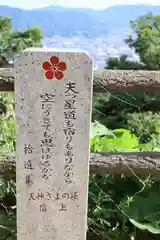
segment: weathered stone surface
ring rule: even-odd
[[[17,144],[16,158],[17,162],[16,170],[17,184],[17,240],[85,240],[86,236],[87,212],[88,181],[89,169],[89,145],[91,113],[92,83],[92,61],[84,52],[71,52],[57,51],[50,49],[29,49],[16,55],[15,64],[15,98],[16,102]]]

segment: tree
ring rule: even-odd
[[[104,68],[113,69],[124,69],[129,70],[131,69],[136,70],[140,69],[153,70],[159,70],[160,68],[160,16],[158,15],[153,15],[152,13],[148,13],[147,15],[141,16],[136,20],[130,22],[131,28],[133,32],[133,34],[128,36],[125,40],[125,42],[130,48],[134,49],[135,53],[139,56],[140,62],[141,63],[139,63],[132,61],[127,60],[127,56],[125,55],[120,56],[120,58],[109,58],[106,64],[108,65]]]
[[[125,40],[125,42],[130,46],[128,47],[133,48],[140,58],[140,60],[146,67],[146,69],[151,70],[159,70],[160,68],[160,16],[156,15],[155,16],[151,13],[147,13],[149,14],[140,17],[136,20],[130,22],[132,30],[133,30],[134,34],[129,36]]]
[[[112,57],[107,60],[106,63],[105,69],[113,69],[130,70],[137,70],[144,69],[145,67],[144,65],[134,61],[127,60],[128,55],[122,55],[118,58],[116,58]]]
[[[41,32],[37,27],[33,27],[28,29],[27,30],[22,32],[20,31],[14,31],[11,21],[12,19],[8,17],[4,17],[0,16],[0,67],[4,67],[5,66],[12,60],[13,60],[13,55],[26,48],[31,47],[42,47],[42,45],[41,41],[43,38],[43,36]]]

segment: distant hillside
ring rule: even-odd
[[[0,6],[0,15],[11,16],[13,20],[13,24],[15,29],[22,30],[32,26],[38,26],[42,31],[45,36],[61,35],[62,36],[71,36],[76,35],[83,32],[86,37],[96,37],[105,34],[114,29],[120,31],[124,29],[129,28],[129,21],[134,19],[149,12],[160,15],[160,6],[138,5],[123,5],[117,6],[110,7],[104,10],[98,10],[77,8],[67,8],[56,6],[51,6],[43,8],[30,10],[24,10],[16,8],[12,8],[7,6]]]

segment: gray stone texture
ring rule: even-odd
[[[87,212],[88,184],[89,172],[89,155],[90,151],[89,147],[92,95],[92,60],[85,53],[76,51],[66,52],[62,50],[46,49],[28,49],[15,56],[15,85],[16,119],[17,128],[16,139],[16,164],[17,192],[17,240],[85,240],[86,236]]]

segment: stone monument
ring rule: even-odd
[[[17,134],[16,135],[16,145],[17,211],[17,240],[86,240],[87,215],[88,183],[89,176],[90,132],[92,93],[93,70],[92,61],[85,52],[77,51],[73,51],[31,48],[21,52],[15,57],[15,93]]]

